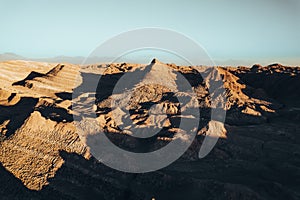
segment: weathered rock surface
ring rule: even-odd
[[[178,66],[171,64],[166,65],[154,59],[150,65],[126,64],[80,66],[68,64],[54,64],[20,61],[0,62],[0,175],[1,179],[0,194],[1,199],[174,199],[300,199],[300,153],[299,140],[300,126],[298,122],[300,118],[299,92],[300,80],[300,67],[288,67],[277,64],[264,67],[256,65],[251,68],[246,67],[230,68],[218,67],[214,70],[204,67]],[[135,151],[152,151],[161,147],[173,140],[179,128],[178,123],[182,110],[195,105],[199,108],[201,119],[198,127],[198,135],[189,149],[180,159],[169,166],[158,171],[142,174],[123,173],[109,168],[94,159],[86,146],[82,135],[78,135],[73,116],[79,116],[79,112],[96,115],[101,128],[106,131],[109,138],[125,149]],[[215,105],[211,97],[218,94],[218,88],[208,91],[214,81],[220,81],[220,76],[224,84],[227,101],[223,103],[227,114],[221,137],[212,152],[206,158],[198,159],[198,152],[204,137],[213,126],[210,117],[210,107]],[[111,94],[115,85],[125,73],[146,72],[143,80],[148,84],[142,85],[132,79],[132,96],[124,95],[130,88]],[[141,128],[145,126],[162,129],[156,136],[142,142],[130,136],[132,127]],[[195,98],[187,91],[178,94],[187,98],[186,107],[182,106],[171,91],[180,90],[181,83],[178,78],[179,74],[186,78],[195,93]],[[72,107],[72,94],[74,90],[83,88],[90,82],[97,79],[101,76],[97,91],[86,91],[73,96],[73,101],[77,107]],[[129,97],[128,105],[121,101],[117,102],[115,109],[111,109],[111,101],[123,95]],[[123,125],[125,120],[131,122],[130,126]],[[90,108],[84,107],[92,102],[94,106]],[[160,69],[156,65],[163,65],[165,69]],[[122,106],[131,111],[126,113]],[[162,82],[169,87],[161,86]]]

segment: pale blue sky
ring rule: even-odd
[[[69,0],[65,1],[59,0],[28,0],[24,1],[12,0],[0,0],[0,53],[11,52],[28,57],[50,57],[62,55],[69,56],[88,56],[91,51],[104,41],[115,35],[128,30],[144,27],[158,27],[170,29],[184,34],[192,38],[204,47],[213,59],[234,60],[267,60],[271,61],[292,60],[298,62],[300,55],[300,9],[298,0],[254,0],[250,1],[236,0],[179,1],[173,0],[164,1],[160,0],[110,1]]]

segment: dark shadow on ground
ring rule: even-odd
[[[68,111],[66,109],[53,106],[46,106],[42,105],[35,109],[40,112],[43,117],[47,119],[51,119],[52,121],[61,122],[72,122],[73,120],[73,115],[68,113]]]
[[[38,99],[27,97],[22,97],[18,103],[12,106],[0,106],[0,111],[1,109],[0,116],[0,123],[2,123],[7,120],[10,120],[6,127],[7,127],[7,131],[5,135],[8,137],[15,133],[15,131],[23,125],[25,121],[30,115],[34,110],[34,108],[38,101]]]
[[[290,67],[285,70],[281,71],[280,69],[280,65],[274,64],[264,68],[254,65],[248,73],[244,73],[232,72],[237,76],[245,83],[250,86],[257,89],[262,88],[268,95],[268,96],[282,103],[292,107],[295,106],[300,107],[299,99],[300,97],[300,92],[299,88],[300,82],[300,77],[299,68],[292,68]],[[290,72],[294,69],[295,73]]]
[[[28,81],[32,80],[38,77],[42,77],[46,75],[38,72],[36,72],[32,71],[26,78],[20,81],[15,82],[12,84],[13,86],[18,85],[26,87],[24,86],[26,86],[30,88],[33,86],[31,84],[27,84],[27,80]]]
[[[64,100],[72,100],[72,93],[66,92],[61,92],[59,93],[55,93],[56,96]]]

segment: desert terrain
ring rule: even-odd
[[[262,199],[300,199],[300,100],[300,67],[275,64],[265,66],[255,65],[247,67],[216,67],[196,66],[199,70],[209,78],[204,80],[195,66],[178,66],[174,64],[164,64],[155,59],[147,65],[124,63],[87,65],[83,66],[65,63],[50,63],[16,60],[0,62],[0,175],[1,179],[0,192],[0,199],[105,199],[109,200],[114,199],[235,199],[243,200]],[[202,118],[197,128],[197,135],[189,149],[176,161],[163,169],[147,173],[127,173],[112,169],[98,161],[92,154],[76,128],[74,118],[80,118],[78,111],[95,112],[101,129],[105,131],[109,138],[122,148],[138,152],[152,151],[165,145],[176,137],[177,125],[182,107],[173,97],[172,90],[178,86],[175,71],[187,79],[196,95],[197,107]],[[209,130],[211,106],[211,95],[208,89],[209,82],[218,79],[215,73],[219,74],[224,84],[226,99],[223,108],[227,112],[221,135],[215,147],[206,157],[199,159],[198,153],[204,138]],[[113,89],[122,76],[137,71],[146,72],[143,80],[151,82],[145,86],[134,83],[134,95],[130,102],[130,114],[125,114],[118,110],[113,110],[109,107]],[[120,128],[116,115],[124,119],[131,120],[133,124],[150,126],[164,130],[150,139],[138,140],[133,138],[130,132]],[[149,120],[148,109],[155,104],[159,105],[156,108],[167,113],[167,119],[158,114]],[[102,76],[96,91],[80,90],[92,80],[97,81]],[[170,88],[164,87],[158,83],[163,75]],[[94,102],[94,108],[85,108],[86,102]],[[164,70],[157,65],[164,65]]]

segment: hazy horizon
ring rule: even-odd
[[[28,58],[11,52],[6,52],[0,55],[0,61],[21,60],[31,61],[44,62],[63,62],[75,64],[82,64],[85,58],[84,56],[76,56],[72,57],[72,56],[59,55],[51,57],[32,58]],[[212,61],[216,64],[214,65],[225,66],[251,66],[255,64],[259,64],[265,66],[277,63],[284,65],[295,66],[300,66],[300,62],[298,59],[294,59],[278,60],[274,59],[273,61],[267,59],[263,60],[259,59],[247,60],[237,60],[233,59],[221,60],[216,60],[216,59]],[[188,65],[190,64],[182,60],[170,57],[155,56],[149,55],[148,56],[138,57],[140,58],[132,57],[133,58],[127,57],[121,57],[114,62],[123,63],[121,62],[133,63],[146,64],[150,63],[153,58],[156,58],[161,61],[165,63],[174,63],[178,65]],[[90,64],[102,63],[100,58],[94,58],[95,61]],[[206,65],[205,60],[203,63],[199,63],[198,65]]]

